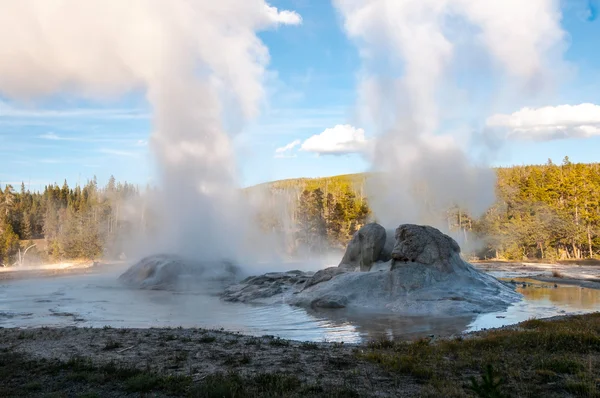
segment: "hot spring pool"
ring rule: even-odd
[[[517,289],[525,298],[502,312],[456,317],[410,317],[386,314],[358,314],[344,309],[313,311],[281,304],[265,306],[223,302],[214,294],[187,294],[159,291],[134,290],[120,286],[116,279],[119,273],[111,272],[45,278],[4,281],[0,282],[0,326],[29,328],[42,326],[59,327],[69,326],[90,327],[101,327],[105,326],[138,328],[161,327],[198,327],[236,331],[252,335],[273,335],[283,338],[307,341],[334,341],[357,342],[384,337],[404,339],[430,335],[444,335],[512,324],[534,317],[540,318],[569,313],[581,313],[597,311],[600,307],[600,290],[588,289],[572,286],[530,281],[526,288],[520,285]]]

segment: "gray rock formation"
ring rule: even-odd
[[[408,224],[400,226],[395,232],[393,249],[388,235],[382,227],[376,224],[369,224],[355,234],[339,267],[333,267],[318,271],[313,275],[303,273],[288,277],[281,277],[267,284],[262,279],[250,279],[238,285],[231,286],[222,296],[225,300],[268,303],[280,302],[312,308],[351,308],[382,312],[390,312],[411,315],[447,315],[468,314],[501,310],[522,297],[511,288],[489,275],[478,271],[460,257],[460,248],[454,240],[432,227]],[[387,262],[382,261],[387,257],[391,259]]]
[[[222,295],[227,301],[238,302],[236,301],[247,302],[251,302],[283,294],[293,288],[302,288],[312,275],[301,271],[289,271],[287,272],[282,272],[268,273],[261,276],[252,276],[245,279],[240,283],[229,286]]]
[[[348,271],[342,267],[328,267],[328,268],[317,271],[314,275],[307,280],[303,288],[304,289],[317,284],[328,281],[337,276]]]
[[[239,271],[233,264],[225,261],[221,262],[206,262],[202,263],[194,261],[172,254],[159,254],[146,257],[130,267],[127,271],[120,276],[119,280],[127,286],[143,289],[164,290],[188,290],[198,288],[198,283],[219,281],[231,283]]]
[[[386,230],[380,225],[375,223],[371,223],[365,225],[356,232],[353,236],[338,267],[352,271],[359,270],[363,272],[369,271],[373,263],[380,261],[380,257],[386,244]]]
[[[393,262],[392,269],[396,268],[400,262],[417,262],[423,264],[435,266],[441,271],[446,272],[452,272],[451,261],[460,255],[460,248],[456,241],[433,227],[410,224],[400,225],[395,232],[395,244],[391,254]]]

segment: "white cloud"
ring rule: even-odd
[[[148,144],[147,140],[140,139],[134,140],[136,139],[123,138],[112,136],[70,136],[58,135],[53,132],[49,132],[36,136],[39,138],[44,140],[55,141],[82,142],[80,143],[109,143],[120,144],[129,146],[142,147],[146,147]]]
[[[74,119],[78,118],[112,120],[143,119],[148,119],[150,115],[147,110],[132,108],[134,109],[90,108],[60,109],[47,109],[21,108],[12,106],[5,102],[0,101],[0,117],[5,118],[25,118],[48,119]]]
[[[362,153],[367,149],[368,142],[365,138],[363,129],[354,127],[347,124],[345,125],[336,125],[335,127],[326,129],[321,133],[313,136],[304,141],[301,147],[301,151],[311,152],[319,154],[323,154],[338,155],[354,153]]]
[[[295,157],[296,155],[292,153],[293,149],[300,145],[300,150],[302,151],[315,153],[321,155],[339,155],[355,153],[364,153],[368,148],[370,141],[365,138],[363,129],[354,127],[348,124],[344,125],[337,125],[332,128],[325,129],[322,133],[311,136],[303,142],[300,140],[296,140],[286,145],[275,150],[275,158]]]
[[[505,132],[507,137],[513,139],[528,139],[542,141],[573,138],[586,138],[600,134],[600,106],[589,103],[585,103],[577,105],[569,105],[549,106],[538,108],[524,108],[511,114],[497,114],[490,117],[486,120],[486,127]]]
[[[49,132],[38,136],[39,138],[49,140],[62,140],[65,138],[60,137],[54,133],[53,132]]]
[[[295,157],[295,155],[290,155],[290,153],[294,147],[295,147],[301,144],[301,140],[296,140],[282,147],[280,147],[275,150],[275,158]]]
[[[285,11],[279,11],[276,7],[265,5],[266,9],[266,13],[267,17],[271,23],[287,25],[299,25],[302,23],[302,19],[300,15],[293,11],[283,10]]]

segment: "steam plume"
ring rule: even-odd
[[[374,169],[390,172],[392,176],[381,181],[374,190],[374,212],[381,221],[390,221],[396,224],[400,221],[425,222],[440,225],[439,212],[454,203],[469,209],[475,215],[485,210],[493,202],[495,177],[490,169],[474,163],[466,150],[468,138],[450,134],[440,135],[441,115],[440,96],[449,92],[456,46],[466,46],[467,52],[483,52],[492,58],[492,72],[504,81],[515,83],[518,88],[536,89],[552,78],[548,66],[550,61],[560,50],[563,33],[561,29],[559,2],[554,0],[509,1],[453,0],[333,0],[342,17],[347,35],[357,43],[364,64],[359,89],[360,100],[366,115],[380,134],[373,161]]]
[[[223,126],[237,126],[257,114],[263,94],[262,81],[269,58],[268,50],[255,34],[259,30],[283,24],[300,24],[302,19],[293,11],[279,11],[262,0],[200,0],[178,1],[148,0],[0,0],[0,94],[17,99],[33,99],[68,92],[92,98],[123,94],[135,90],[142,91],[153,109],[155,131],[151,143],[161,174],[163,211],[161,225],[164,237],[153,250],[173,250],[187,254],[201,255],[203,259],[218,259],[232,254],[231,244],[237,240],[230,234],[236,230],[235,204],[236,172],[230,141]]]

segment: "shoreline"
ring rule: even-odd
[[[270,336],[255,337],[221,330],[170,328],[133,329],[68,327],[64,328],[0,329],[0,370],[5,384],[0,389],[0,396],[35,396],[58,391],[69,396],[103,397],[132,396],[151,392],[156,396],[281,396],[332,396],[336,397],[369,396],[464,396],[470,394],[469,379],[481,375],[487,363],[492,363],[507,381],[503,391],[515,393],[523,388],[549,396],[563,396],[575,385],[585,389],[596,388],[586,380],[600,376],[597,365],[586,370],[585,363],[597,363],[600,359],[600,312],[586,315],[566,315],[543,320],[535,319],[518,324],[436,339],[419,339],[411,342],[382,340],[355,344],[285,340]],[[580,370],[571,373],[569,366]],[[553,383],[540,383],[551,378]],[[526,372],[531,379],[523,378]]]
[[[477,269],[484,272],[503,272],[519,274],[514,276],[516,278],[527,278],[548,283],[578,286],[583,288],[600,289],[600,268],[596,265],[574,264],[555,264],[539,262],[510,262],[488,261],[470,263]]]

